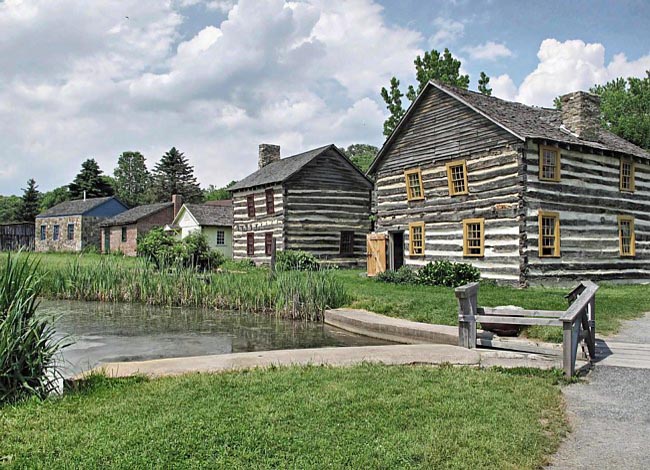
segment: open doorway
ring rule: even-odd
[[[401,232],[389,232],[389,270],[397,270],[404,265],[404,232],[400,231]]]

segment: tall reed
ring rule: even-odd
[[[54,330],[49,319],[37,314],[38,300],[42,286],[42,278],[38,271],[38,264],[29,256],[22,253],[15,255],[9,254],[5,262],[0,268],[0,403],[14,402],[29,395],[36,395],[43,398],[55,388],[55,382],[58,376],[55,366],[55,356],[63,345],[60,341],[54,338]]]
[[[92,301],[131,302],[165,306],[186,306],[268,313],[291,318],[321,321],[324,309],[339,307],[348,301],[348,296],[341,282],[328,271],[308,272],[281,272],[272,278],[263,270],[254,270],[243,273],[201,273],[186,267],[173,267],[160,270],[143,260],[127,265],[118,258],[106,257],[93,264],[82,264],[77,261],[61,266],[53,266],[43,274],[43,295],[54,298]]]

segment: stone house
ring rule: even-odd
[[[473,264],[481,270],[482,277],[519,285],[559,282],[569,283],[579,279],[636,281],[650,278],[650,153],[600,127],[599,97],[582,91],[562,96],[562,110],[532,107],[430,81],[419,95],[381,149],[369,169],[369,174],[375,179],[376,201],[376,230],[386,235],[387,268],[396,270],[403,264],[418,266],[430,261],[445,259]]]
[[[171,202],[142,205],[121,213],[116,216],[101,222],[101,253],[120,252],[128,256],[136,256],[138,238],[143,236],[152,229],[158,227],[163,227],[171,222],[182,205],[182,199],[180,195],[174,195]]]
[[[43,212],[36,217],[35,224],[36,235],[35,240],[35,251],[39,252],[50,251],[67,251],[78,252],[91,247],[100,250],[100,223],[105,220],[127,210],[127,206],[115,197],[102,197],[68,201],[63,202]]]
[[[259,169],[230,188],[233,195],[234,216],[233,237],[235,259],[249,258],[258,263],[269,263],[274,238],[277,250],[301,250],[338,265],[354,265],[365,264],[365,238],[371,227],[370,212],[372,183],[335,145],[329,145],[286,158],[280,158],[280,146],[263,144],[259,148]]]
[[[231,201],[213,201],[203,204],[184,204],[176,216],[170,228],[177,233],[180,238],[184,238],[190,234],[196,232],[202,233],[205,237],[210,247],[220,252],[227,258],[232,258],[233,254],[233,241],[232,237],[233,221],[233,209]]]

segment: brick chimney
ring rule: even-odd
[[[600,127],[600,96],[582,91],[578,91],[561,96],[561,104],[562,108],[561,113],[563,125],[582,139],[590,141],[597,141]]]
[[[259,169],[260,169],[273,162],[280,160],[280,146],[276,145],[268,144],[259,144],[259,158],[258,165]]]
[[[181,208],[183,204],[183,199],[182,195],[178,194],[176,194],[172,195],[173,210],[173,214],[174,218],[176,217]]]

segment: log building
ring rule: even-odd
[[[261,144],[259,148],[259,170],[232,186],[234,216],[233,229],[233,253],[235,259],[251,258],[257,263],[266,263],[270,261],[272,240],[275,239],[277,250],[300,250],[312,253],[319,258],[340,265],[356,265],[365,263],[365,238],[371,227],[370,214],[372,183],[335,145],[329,145],[286,158],[280,159],[280,146]]]
[[[397,270],[402,264],[417,265],[440,259],[471,263],[481,270],[482,277],[520,285],[573,281],[579,279],[636,281],[650,278],[650,153],[600,127],[599,98],[583,91],[562,96],[562,110],[531,107],[430,81],[419,95],[373,161],[368,173],[375,178],[377,231],[387,234],[387,266]]]

